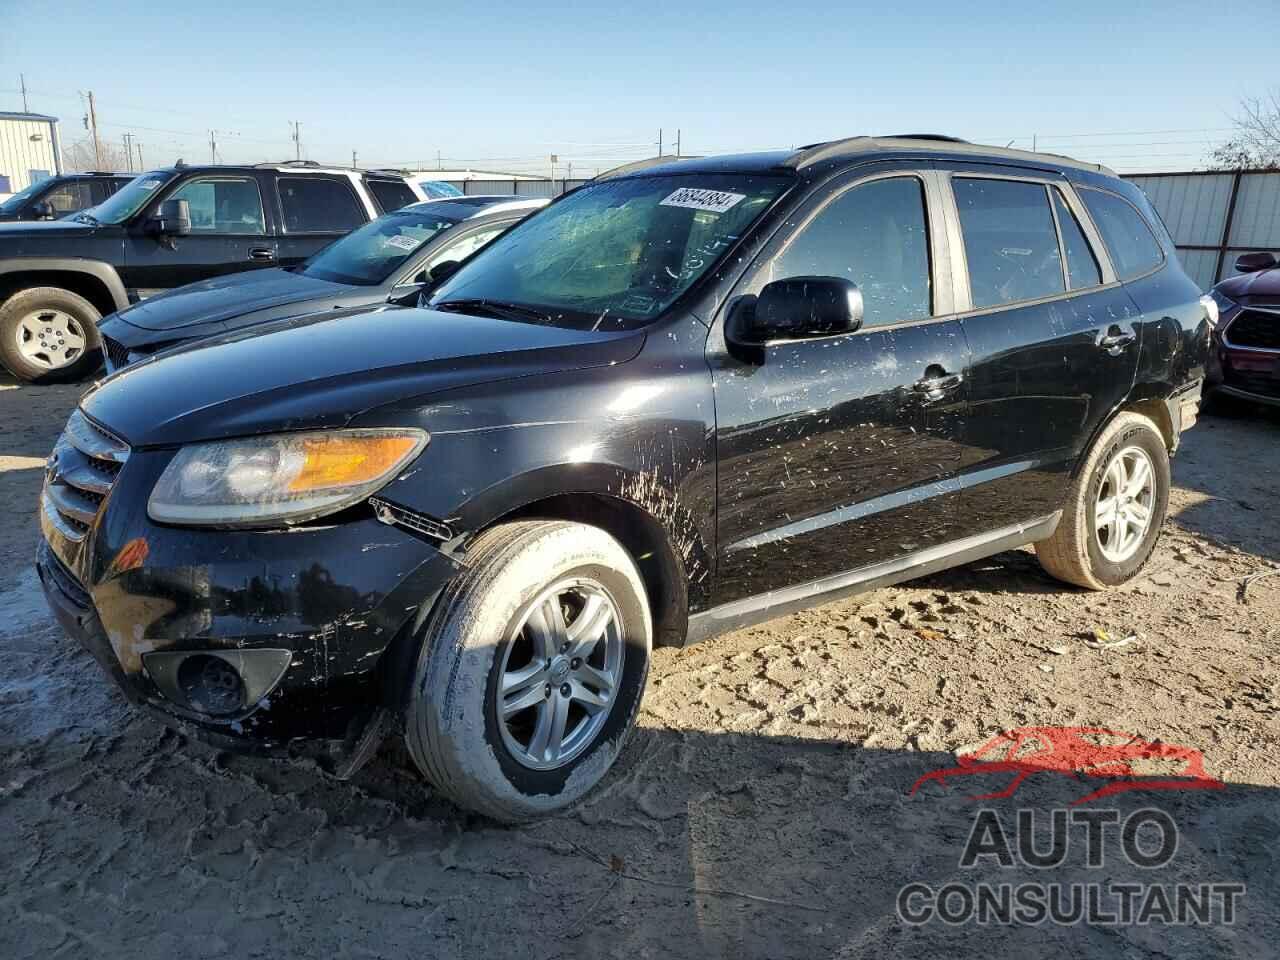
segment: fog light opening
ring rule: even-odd
[[[246,704],[245,684],[238,670],[224,659],[206,654],[197,654],[184,658],[178,669],[177,679],[179,689],[192,709],[214,716],[222,716],[240,712]]]

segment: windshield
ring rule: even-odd
[[[384,216],[367,224],[321,250],[302,265],[300,272],[312,278],[354,285],[376,285],[382,283],[410,257],[435,236],[455,225],[459,220],[426,210],[402,210]]]
[[[773,176],[691,174],[687,175],[623,178],[586,186],[524,221],[475,256],[432,296],[431,306],[461,306],[476,301],[518,307],[556,325],[596,329],[632,329],[651,322],[702,276],[788,186],[788,178]]]
[[[155,195],[156,191],[174,176],[173,172],[157,171],[139,175],[102,203],[76,215],[105,224],[120,224],[134,215]]]
[[[15,212],[23,206],[24,202],[41,190],[50,185],[51,180],[47,178],[34,183],[0,203],[0,213],[10,213]]]

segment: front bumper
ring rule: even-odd
[[[262,531],[191,529],[156,524],[146,516],[145,499],[173,452],[133,451],[84,537],[75,540],[43,509],[36,566],[50,607],[62,627],[91,653],[132,701],[158,712],[168,722],[225,746],[277,752],[313,740],[352,742],[379,707],[386,705],[413,662],[406,650],[416,615],[460,569],[460,565],[419,534],[380,522],[362,509],[348,511],[342,522],[284,530]],[[212,716],[175,700],[156,664],[176,658],[147,658],[154,653],[200,652],[237,662],[254,653],[288,651],[287,664],[265,692],[229,714]]]

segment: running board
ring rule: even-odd
[[[1061,515],[1060,511],[1039,519],[1010,526],[937,546],[878,563],[721,605],[689,617],[686,645],[824,603],[924,576],[1048,538],[1055,532]]]

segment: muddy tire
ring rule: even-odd
[[[652,643],[652,624],[643,582],[629,553],[602,529],[563,521],[529,521],[501,525],[479,536],[467,554],[468,570],[445,588],[425,626],[405,720],[407,746],[417,766],[432,785],[459,805],[503,821],[521,821],[553,813],[578,800],[604,776],[618,756],[635,720],[647,677]]]
[[[1102,590],[1125,583],[1143,568],[1155,547],[1167,510],[1170,482],[1169,456],[1162,434],[1150,419],[1135,413],[1120,413],[1100,435],[1071,485],[1059,525],[1052,537],[1034,544],[1040,565],[1055,578],[1089,589]]]
[[[102,315],[90,302],[75,293],[56,287],[35,287],[15,293],[0,305],[0,362],[20,380],[37,383],[66,382],[81,379],[96,370],[101,363],[101,340],[96,327]]]

